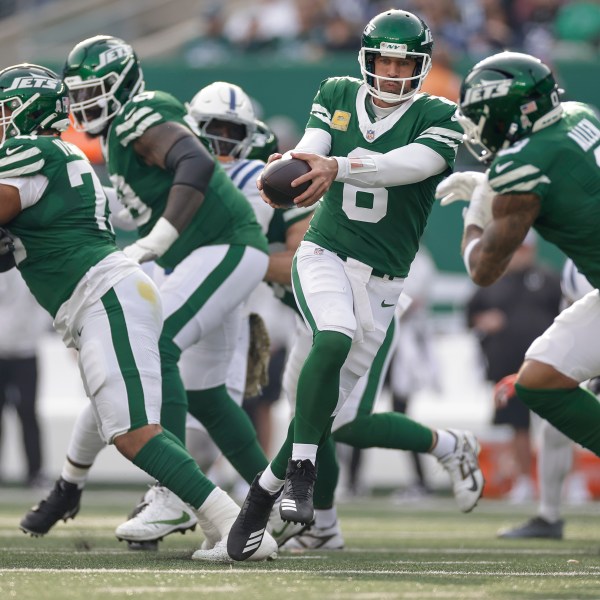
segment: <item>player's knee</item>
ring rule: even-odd
[[[320,359],[322,365],[327,368],[335,368],[340,371],[350,351],[352,340],[348,335],[335,331],[326,330],[317,332],[314,338],[313,347],[313,352],[316,352]]]
[[[133,460],[137,454],[146,444],[151,439],[163,431],[159,424],[149,424],[129,431],[114,438],[114,444],[121,454],[130,460]]]
[[[574,380],[560,372],[550,365],[534,360],[526,360],[519,371],[516,382],[520,387],[535,390],[544,390],[559,389],[575,387],[579,384]]]

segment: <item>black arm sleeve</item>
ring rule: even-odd
[[[184,185],[192,187],[204,194],[209,184],[210,179],[215,168],[215,159],[203,145],[200,140],[193,135],[185,135],[177,140],[169,150],[165,158],[165,165],[168,170],[174,173],[173,185]]]
[[[10,252],[0,256],[0,273],[6,272],[16,266],[14,256],[12,252]]]

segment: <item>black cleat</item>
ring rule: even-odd
[[[563,537],[564,520],[559,520],[552,523],[541,517],[534,517],[522,525],[513,528],[503,529],[498,532],[497,537],[507,539],[532,538],[555,539],[560,541]]]
[[[262,488],[258,483],[261,473],[259,473],[252,483],[239,514],[229,532],[227,542],[227,553],[233,560],[244,561],[254,554],[261,544],[264,537],[272,508],[279,494],[271,494]]]
[[[317,470],[315,465],[308,459],[302,460],[296,460],[290,459],[288,463],[285,482],[281,501],[280,512],[281,519],[285,521],[310,525],[314,520],[313,493],[315,484],[317,477]]]
[[[161,540],[153,540],[151,541],[142,541],[138,542],[132,541],[127,541],[128,550],[132,551],[153,552],[158,551],[158,542]]]
[[[78,488],[77,484],[70,483],[61,478],[59,478],[49,495],[36,506],[29,510],[20,523],[20,528],[23,532],[31,534],[33,536],[41,536],[45,534],[61,519],[66,522],[70,518],[74,518],[80,510],[80,501],[82,490]]]

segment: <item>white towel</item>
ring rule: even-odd
[[[363,331],[375,331],[374,319],[367,290],[367,284],[371,276],[372,271],[371,267],[352,258],[348,257],[344,264],[345,271],[350,283],[353,294],[355,316],[357,321],[357,328],[353,341],[358,343],[363,341],[364,338]]]

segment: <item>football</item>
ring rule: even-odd
[[[261,176],[261,180],[264,194],[275,204],[285,207],[289,207],[294,206],[293,200],[307,190],[312,182],[308,181],[301,185],[295,188],[291,187],[291,182],[302,175],[306,174],[311,170],[309,165],[306,161],[295,158],[285,158],[273,162],[266,166]]]

